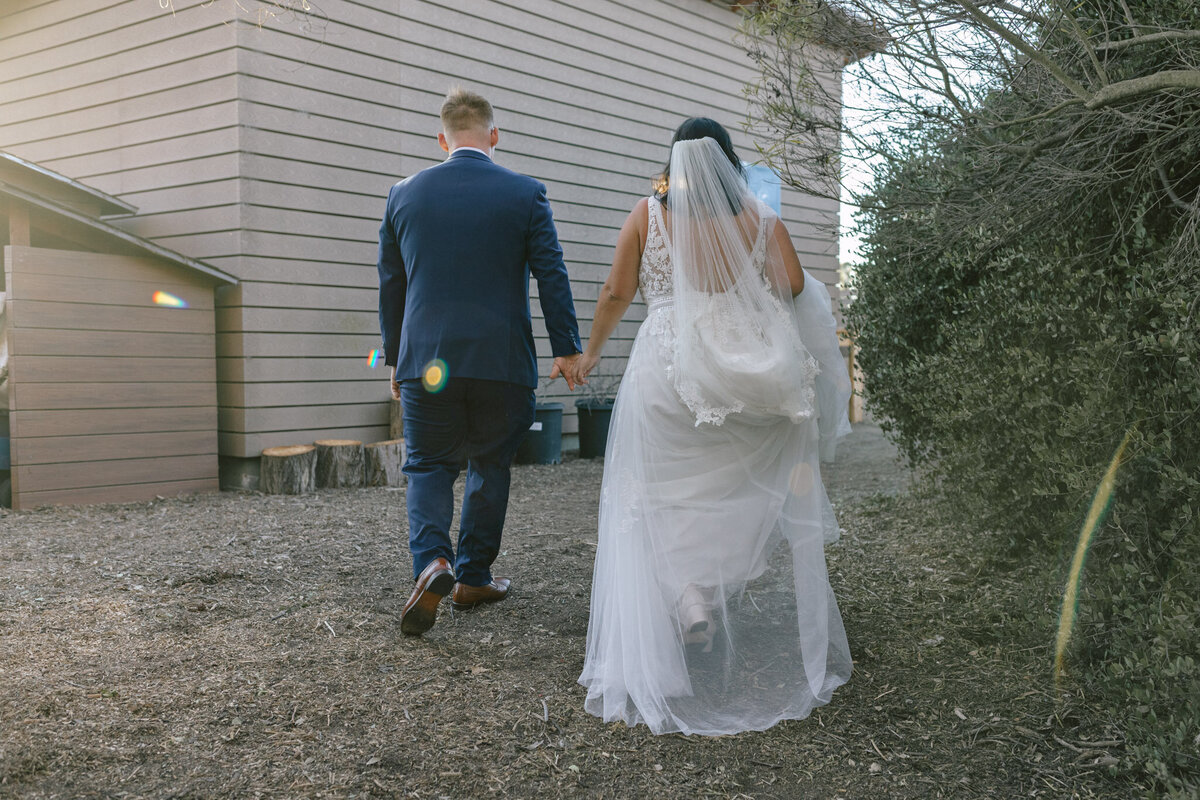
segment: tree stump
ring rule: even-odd
[[[403,425],[403,409],[402,405],[399,401],[392,398],[389,404],[390,408],[389,421],[389,434],[390,440],[398,440],[402,439],[404,434]]]
[[[362,486],[364,477],[364,445],[358,440],[319,440],[315,442],[316,454],[316,484],[318,488],[353,488]]]
[[[316,448],[311,444],[269,448],[262,451],[259,487],[264,493],[277,494],[300,494],[313,491],[316,486]]]
[[[402,468],[405,456],[405,446],[403,438],[373,443],[365,446],[365,485],[376,487],[380,486],[395,487],[400,486],[402,481]]]

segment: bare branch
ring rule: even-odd
[[[1065,87],[1081,98],[1088,99],[1090,94],[1081,84],[1072,78],[1058,65],[1027,41],[982,11],[969,0],[957,0],[977,22],[998,35],[1016,49],[1040,65],[1056,78]]]
[[[1140,45],[1174,41],[1200,40],[1200,30],[1165,30],[1154,33],[1135,36],[1131,38],[1111,41],[1105,41],[1095,46],[1098,51],[1116,51]]]
[[[1186,89],[1200,89],[1200,70],[1164,70],[1147,76],[1125,80],[1104,87],[1095,93],[1084,105],[1092,110],[1103,108],[1141,95],[1177,88]]]

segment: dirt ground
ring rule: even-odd
[[[713,739],[651,734],[593,718],[582,710],[583,690],[575,683],[583,656],[602,462],[568,458],[562,466],[517,466],[499,574],[513,577],[514,593],[505,603],[462,614],[444,605],[436,627],[420,640],[401,637],[396,614],[411,585],[402,489],[330,490],[299,498],[232,492],[135,504],[35,510],[0,516],[0,798],[465,797],[728,798],[1129,797],[1138,789],[1109,773],[1120,755],[1120,735],[1099,712],[1049,684],[1051,630],[1035,631],[1013,605],[1034,607],[1033,619],[1045,617],[1054,595],[1015,596],[1028,575],[982,562],[955,532],[928,522],[919,498],[906,492],[909,477],[875,427],[864,426],[850,437],[826,479],[846,533],[827,555],[857,665],[851,681],[811,717],[763,732]]]

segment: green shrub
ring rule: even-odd
[[[870,405],[905,454],[934,480],[968,535],[998,534],[997,545],[1037,553],[1059,549],[1064,573],[1090,499],[1124,433],[1135,431],[1117,482],[1110,518],[1096,537],[1085,573],[1072,659],[1077,679],[1094,695],[1117,708],[1127,737],[1127,767],[1146,770],[1166,796],[1200,792],[1200,264],[1171,260],[1172,245],[1181,234],[1172,208],[1149,200],[1146,188],[1133,182],[1085,200],[1076,209],[1046,209],[1043,225],[1015,231],[999,202],[993,223],[972,231],[947,230],[938,202],[914,206],[914,186],[934,197],[972,188],[970,158],[950,145],[915,155],[875,183],[876,210],[864,216],[865,260],[856,273],[857,300],[846,314],[860,349]],[[1132,231],[1114,241],[1113,230]]]

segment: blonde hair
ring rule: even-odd
[[[490,130],[493,126],[493,110],[491,104],[481,95],[456,86],[449,91],[441,107],[440,116],[444,132],[450,134],[470,130]]]

